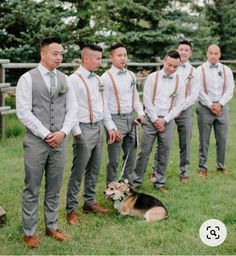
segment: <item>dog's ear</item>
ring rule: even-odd
[[[129,189],[129,184],[127,183],[121,182],[123,183],[119,183],[121,184],[121,188],[120,189],[122,192],[127,191],[128,187]]]

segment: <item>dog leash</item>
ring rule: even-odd
[[[127,162],[130,152],[132,144],[132,140],[134,139],[131,139],[131,143],[130,143],[127,155],[123,164],[122,167],[120,178],[119,180],[122,180],[122,175],[123,177],[124,172]],[[135,132],[135,147],[139,146],[138,145],[137,129],[136,126],[135,122],[133,122],[132,125],[131,129],[130,134],[132,134],[134,128]]]

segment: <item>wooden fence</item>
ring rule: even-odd
[[[5,116],[11,114],[15,114],[17,109],[11,109],[11,107],[5,105],[5,97],[7,93],[15,93],[16,86],[11,86],[11,84],[6,81],[6,70],[15,69],[25,69],[26,71],[35,67],[39,64],[37,63],[12,63],[7,59],[0,59],[0,130],[2,140],[5,136]],[[148,63],[128,62],[127,66],[130,67],[141,68],[145,71],[148,69],[146,68],[160,70],[162,63],[160,58],[156,58],[156,62]],[[141,71],[136,74],[137,80],[137,84],[141,86],[143,85],[148,74],[148,72],[144,72]],[[65,69],[75,69],[79,67],[80,61],[72,63],[65,63],[61,64],[60,68]],[[222,60],[221,63],[228,64],[236,66],[236,60]],[[108,59],[104,60],[102,65],[106,68],[109,63]],[[191,65],[198,66],[203,62],[192,62]],[[233,71],[234,75],[236,74],[236,67]]]

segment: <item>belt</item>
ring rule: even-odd
[[[114,117],[127,118],[132,117],[132,113],[123,113],[125,114],[121,113],[119,114],[111,114],[112,117]]]
[[[152,122],[150,117],[146,114],[146,118],[151,122]],[[159,118],[164,118],[166,116],[159,116],[161,115],[157,116]]]
[[[219,101],[212,101],[213,105],[215,103],[219,103]],[[199,101],[197,102],[203,106],[206,106],[203,104]]]
[[[90,123],[92,122],[87,123],[79,122],[79,124],[86,126],[97,126],[101,124],[102,123],[101,119],[100,121],[94,122]]]

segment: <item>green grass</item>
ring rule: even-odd
[[[167,183],[169,194],[161,194],[154,190],[148,179],[151,172],[152,154],[146,174],[144,183],[141,190],[159,198],[165,203],[169,212],[169,217],[164,221],[153,223],[147,223],[141,219],[133,217],[122,217],[115,211],[105,215],[85,214],[81,211],[82,199],[80,194],[80,199],[79,213],[83,222],[78,226],[70,226],[66,223],[65,202],[66,189],[70,173],[72,156],[71,137],[68,146],[68,155],[62,189],[59,216],[60,229],[66,232],[72,238],[69,242],[60,243],[44,236],[43,203],[43,184],[41,191],[41,197],[39,209],[39,221],[37,233],[41,241],[40,249],[32,250],[26,248],[22,242],[21,219],[21,200],[24,176],[23,161],[22,137],[10,138],[0,142],[0,203],[7,211],[7,224],[0,229],[0,254],[88,254],[110,255],[125,254],[133,255],[174,254],[188,255],[197,254],[219,255],[236,254],[236,176],[236,159],[235,155],[236,149],[236,98],[231,103],[231,116],[226,162],[226,166],[231,170],[230,175],[224,176],[215,171],[215,141],[213,135],[209,151],[209,172],[207,180],[200,180],[198,176],[198,133],[196,121],[194,121],[191,153],[190,183],[186,185],[180,184],[178,176],[178,153],[177,138],[175,134],[168,170]],[[203,244],[198,236],[199,228],[204,221],[211,218],[215,218],[224,222],[228,231],[227,239],[223,244],[217,247],[209,247]],[[105,200],[103,194],[105,187],[105,169],[107,157],[105,144],[101,171],[97,188],[97,201],[105,206],[112,207],[111,203]]]

